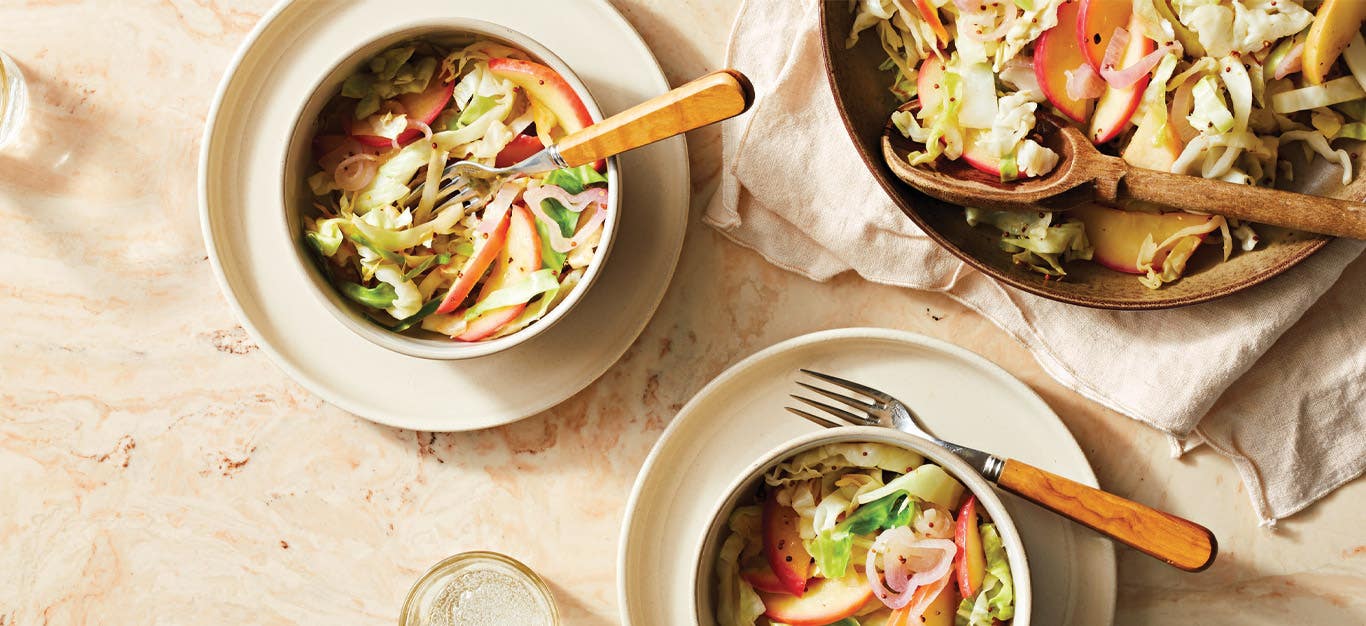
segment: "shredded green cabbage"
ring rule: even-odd
[[[542,269],[533,272],[521,280],[497,290],[480,299],[474,306],[469,307],[463,317],[468,322],[492,310],[526,303],[537,296],[558,288],[559,284],[555,271],[548,269]]]
[[[821,575],[827,578],[842,578],[846,575],[852,552],[854,538],[909,524],[917,514],[918,505],[906,492],[895,492],[858,507],[842,521],[831,528],[820,531],[816,538],[807,544],[808,551],[815,560]]]
[[[765,475],[765,482],[774,487],[818,477],[840,470],[854,468],[873,468],[901,473],[909,472],[924,463],[923,457],[911,451],[900,448],[870,443],[838,443],[821,446],[801,453],[777,465]]]
[[[752,586],[739,575],[741,561],[747,550],[757,552],[761,543],[759,531],[760,506],[745,506],[734,509],[728,521],[729,534],[718,552],[715,567],[717,574],[717,619],[720,626],[754,626],[755,622],[766,611],[762,601]]]
[[[890,481],[881,488],[862,494],[858,499],[860,505],[878,500],[892,494],[903,491],[920,500],[933,503],[948,509],[956,508],[964,492],[964,486],[956,479],[951,476],[938,465],[925,464]]]
[[[1051,276],[1065,276],[1064,262],[1077,259],[1090,259],[1093,251],[1082,222],[1071,219],[1060,224],[1053,224],[1055,214],[1050,212],[1028,213],[1008,211],[990,211],[968,206],[965,211],[969,225],[988,224],[1003,232],[1002,248],[1014,255],[1014,261],[1040,273]]]

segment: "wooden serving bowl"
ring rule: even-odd
[[[897,178],[882,158],[881,137],[890,115],[899,104],[889,90],[891,73],[877,69],[886,57],[874,30],[865,31],[854,48],[844,46],[854,18],[844,2],[821,2],[821,23],[826,70],[841,117],[864,163],[891,199],[926,234],[969,265],[1013,287],[1057,301],[1095,308],[1135,310],[1162,309],[1206,302],[1253,287],[1283,273],[1325,246],[1332,238],[1260,225],[1256,228],[1263,241],[1253,252],[1236,252],[1228,262],[1221,262],[1213,246],[1201,250],[1189,263],[1185,277],[1156,291],[1143,287],[1134,275],[1120,273],[1090,262],[1069,263],[1064,280],[1052,279],[1012,263],[1011,256],[999,248],[1000,234],[992,228],[968,226],[962,208],[942,202],[920,193]],[[1340,170],[1321,161],[1297,166],[1295,190],[1360,200],[1366,197],[1366,182],[1362,176],[1362,159],[1358,159],[1357,177],[1351,186],[1340,186]]]

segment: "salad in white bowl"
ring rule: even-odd
[[[396,44],[373,56],[346,80],[320,113],[312,141],[313,165],[306,182],[314,198],[302,232],[328,282],[370,320],[396,333],[438,333],[458,342],[482,342],[514,334],[542,320],[563,303],[584,277],[602,241],[608,217],[608,182],[601,163],[508,180],[477,203],[458,202],[439,193],[441,172],[452,162],[467,160],[495,166],[512,165],[594,122],[577,93],[557,72],[517,49],[487,39],[449,45],[435,39],[419,39]]]
[[[1009,624],[1015,615],[1014,579],[1001,532],[976,497],[957,478],[912,450],[882,443],[844,442],[821,445],[795,454],[764,471],[760,485],[744,496],[729,514],[715,561],[715,613],[720,626],[929,626]]]
[[[1356,169],[1350,149],[1366,136],[1366,42],[1359,31],[1366,18],[1366,2],[1349,0],[858,0],[849,45],[872,33],[886,51],[891,90],[902,101],[919,100],[919,112],[897,111],[891,120],[904,135],[925,147],[904,156],[912,165],[930,167],[943,160],[961,160],[1004,181],[1048,175],[1059,158],[1034,135],[1038,115],[1046,111],[1079,125],[1098,146],[1136,166],[1250,185],[1275,186],[1294,178],[1293,162],[1322,157],[1349,184]],[[1001,231],[1001,246],[1019,264],[1052,277],[1064,277],[1068,262],[1090,259],[1114,270],[1135,274],[1151,289],[1180,279],[1193,255],[1208,246],[1226,261],[1235,250],[1253,251],[1261,241],[1256,225],[1159,207],[1091,205],[1064,214],[1000,212],[966,208],[966,220]]]

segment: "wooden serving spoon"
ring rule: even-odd
[[[1352,239],[1366,239],[1366,203],[1226,182],[1135,167],[1118,158],[1102,154],[1079,129],[1042,110],[1036,113],[1036,140],[1058,153],[1061,159],[1053,171],[1043,177],[1001,182],[998,176],[975,169],[962,160],[940,159],[930,166],[911,166],[905,154],[925,147],[905,137],[889,122],[881,139],[885,162],[900,179],[928,195],[953,204],[999,210],[1062,211],[1091,202],[1115,205],[1131,200]],[[900,108],[914,112],[919,105],[913,100]]]

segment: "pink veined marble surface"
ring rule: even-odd
[[[1117,624],[1352,624],[1366,622],[1366,487],[1358,480],[1273,531],[1258,528],[1237,475],[1221,457],[1204,451],[1173,461],[1162,436],[1092,404],[1047,378],[1024,350],[986,320],[940,296],[871,285],[849,276],[821,285],[778,270],[699,224],[696,215],[714,190],[719,165],[718,133],[707,129],[688,136],[693,175],[693,217],[679,271],[656,317],[628,353],[602,379],[554,409],[504,428],[469,434],[431,434],[379,427],[324,404],[273,367],[236,323],[212,275],[199,234],[195,190],[199,138],[212,94],[235,48],[269,5],[269,1],[6,2],[0,8],[0,44],[25,70],[31,91],[30,123],[16,143],[0,152],[0,534],[0,624],[393,624],[407,588],[427,567],[453,552],[487,548],[520,557],[550,581],[566,624],[616,624],[616,544],[627,494],[645,456],[671,417],[694,392],[731,363],[775,342],[818,329],[866,325],[907,329],[956,342],[1000,364],[1035,388],[1070,426],[1108,489],[1204,522],[1220,536],[1221,558],[1206,574],[1184,575],[1120,548]],[[613,0],[651,46],[674,84],[719,67],[735,5],[729,0]]]

